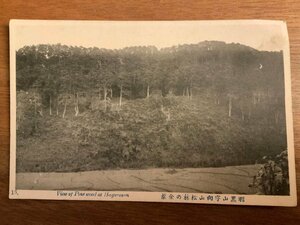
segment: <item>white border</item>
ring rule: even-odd
[[[286,122],[287,130],[287,138],[290,186],[290,196],[275,196],[253,195],[242,195],[220,194],[221,198],[227,197],[231,198],[235,196],[245,198],[245,202],[217,201],[213,201],[207,200],[207,196],[216,196],[216,194],[211,194],[193,193],[198,196],[205,196],[204,200],[180,200],[161,199],[162,194],[184,195],[185,193],[142,192],[137,192],[113,191],[109,192],[105,191],[83,191],[83,195],[92,194],[97,195],[92,197],[82,196],[75,196],[75,190],[66,191],[67,196],[58,196],[58,191],[20,190],[16,190],[16,72],[15,39],[20,37],[15,37],[15,30],[18,25],[33,25],[37,24],[46,26],[50,25],[75,24],[79,26],[92,23],[124,23],[133,21],[62,21],[54,20],[50,21],[44,20],[10,20],[9,29],[10,27],[10,117],[10,172],[9,195],[9,199],[41,199],[64,200],[77,200],[128,201],[159,202],[190,203],[218,204],[245,205],[280,206],[296,206],[297,202],[294,143],[293,125],[292,102],[291,84],[290,61],[289,43],[286,23],[281,21],[259,20],[239,20],[207,21],[134,21],[134,23],[144,22],[151,23],[171,22],[209,24],[247,24],[280,25],[285,38],[285,44],[283,53],[284,57],[285,89]],[[110,194],[120,194],[129,195],[129,197],[116,197],[112,198]],[[190,198],[193,194],[188,193]]]

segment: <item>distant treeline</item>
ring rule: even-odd
[[[264,52],[239,44],[227,44],[223,42],[211,41],[207,41],[196,44],[182,45],[165,48],[159,50],[153,46],[128,47],[118,50],[77,47],[62,45],[46,45],[26,46],[16,51],[17,67],[17,90],[32,90],[40,96],[40,103],[45,108],[50,108],[50,115],[52,110],[58,110],[60,105],[62,109],[70,105],[75,105],[75,116],[79,113],[80,97],[83,96],[87,99],[97,98],[105,103],[105,111],[107,99],[118,98],[120,107],[123,99],[147,98],[153,93],[158,93],[164,96],[171,94],[177,96],[186,96],[190,98],[194,95],[205,94],[213,98],[216,104],[224,104],[228,109],[228,115],[231,117],[233,108],[243,119],[251,116],[253,110],[258,103],[264,104],[272,112],[272,116],[277,124],[280,115],[284,117],[284,85],[283,56],[282,52]],[[86,104],[93,104],[91,100]]]

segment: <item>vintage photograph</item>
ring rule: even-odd
[[[145,196],[157,193],[161,201],[171,193],[196,193],[245,196],[276,196],[288,199],[286,204],[296,204],[295,175],[290,81],[289,50],[286,23],[278,21],[131,21],[35,21],[13,20],[10,25],[11,67],[11,178],[10,196],[25,191],[27,199],[35,191],[48,191],[52,193],[65,190],[74,191],[104,191],[133,194],[139,193]],[[256,203],[264,205],[263,198]],[[179,201],[179,195],[173,195]],[[273,202],[268,204],[285,204]],[[157,197],[152,201],[160,201]]]

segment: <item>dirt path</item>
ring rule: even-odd
[[[132,191],[187,192],[219,193],[234,194],[232,193],[247,194],[256,192],[247,186],[252,181],[252,177],[256,174],[260,166],[258,165],[248,165],[246,166],[235,166],[219,168],[196,168],[174,169],[156,169],[134,170],[117,170],[95,171],[68,173],[17,173],[17,189],[38,190],[56,190],[60,189],[73,190],[102,190],[117,191],[121,190]]]

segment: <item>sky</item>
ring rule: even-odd
[[[240,43],[260,50],[271,51],[278,51],[283,50],[287,42],[286,28],[284,22],[264,21],[211,21],[88,21],[39,21],[13,20],[11,23],[11,34],[13,37],[15,49],[18,49],[26,45],[45,44],[62,44],[76,46],[105,48],[112,49],[118,49],[131,46],[146,46],[153,45],[159,48],[168,47],[181,44],[195,44],[206,40],[210,41],[212,40],[223,41],[227,43]]]

